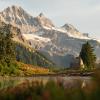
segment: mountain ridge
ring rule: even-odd
[[[95,49],[95,52],[98,58],[100,59],[100,55],[99,53],[100,47],[100,43],[96,40],[92,38],[85,35],[77,30],[74,26],[69,24],[65,24],[64,26],[60,27],[56,27],[50,19],[45,17],[41,12],[37,17],[34,17],[30,15],[25,11],[22,11],[21,13],[23,17],[20,17],[19,19],[18,15],[13,14],[11,14],[15,16],[6,16],[5,12],[4,10],[4,14],[1,14],[0,12],[0,16],[3,17],[4,20],[11,24],[14,22],[15,26],[20,28],[21,32],[19,35],[22,39],[21,41],[24,42],[26,41],[31,47],[36,49],[40,52],[42,53],[49,59],[55,63],[59,66],[69,67],[72,60],[73,60],[78,56],[81,49],[82,44],[88,41],[92,44]],[[14,20],[8,21],[7,21],[6,17],[14,18],[12,19]],[[25,23],[22,23],[22,20],[24,20]],[[19,23],[16,23],[16,21],[17,20]],[[15,17],[16,19],[15,21],[14,19]],[[26,14],[22,13],[25,12]],[[9,10],[8,13],[10,13]],[[2,21],[2,18],[1,19]]]

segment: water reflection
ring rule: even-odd
[[[64,77],[48,77],[50,76],[43,77],[39,76],[41,77],[37,76],[39,77],[0,77],[0,91],[2,89],[11,88],[16,86],[24,82],[28,82],[27,81],[31,84],[31,82],[37,82],[35,81],[40,82],[41,82],[45,85],[48,81],[52,80],[55,81],[55,82],[60,84],[60,83],[66,88],[72,88],[78,86],[79,86],[79,83],[83,89],[86,85],[92,84],[91,83],[91,77],[66,77],[68,76]]]

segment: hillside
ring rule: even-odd
[[[28,48],[19,43],[16,43],[16,60],[24,63],[38,66],[43,67],[50,67],[57,66],[49,60],[43,55],[37,51],[31,48]]]
[[[100,44],[99,40],[89,37],[88,34],[85,34],[81,32],[75,27],[72,25],[67,23],[67,24],[62,25],[62,27],[59,27],[55,26],[53,22],[42,13],[41,12],[38,16],[34,17],[26,12],[22,7],[14,6],[10,6],[12,7],[8,7],[1,12],[0,13],[0,20],[4,22],[5,23],[11,24],[11,25],[20,29],[20,32],[14,36],[13,40],[31,48],[35,49],[42,54],[51,61],[55,63],[57,66],[62,67],[70,67],[71,62],[73,62],[77,56],[79,56],[80,51],[82,46],[85,42],[89,41],[94,48],[96,56],[97,56],[97,62],[100,62],[100,52],[99,54],[100,48]]]
[[[17,71],[18,69],[18,73],[14,75],[23,76],[29,76],[36,75],[39,74],[37,75],[41,74],[39,75],[43,74],[42,75],[51,73],[49,69],[47,68],[40,67],[38,66],[34,66],[29,64],[25,64],[21,62],[16,62],[18,66]]]
[[[20,31],[21,30],[17,28],[12,26],[11,24],[9,27],[9,29],[5,30],[5,28],[8,24],[3,23],[5,22],[0,22],[0,28],[4,33],[9,30],[10,30],[13,35],[14,39],[13,37],[13,42],[15,45],[16,56],[16,60],[27,64],[38,65],[36,66],[47,67],[53,66],[56,64],[53,63],[44,56],[44,55],[37,51],[27,44],[27,41],[23,43],[21,38],[20,40],[19,38]],[[19,40],[20,41],[14,41],[15,38],[16,40],[19,39]]]

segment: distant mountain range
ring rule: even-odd
[[[54,24],[49,18],[45,17],[43,13],[41,13],[36,17],[34,17],[27,13],[23,8],[16,6],[12,6],[5,9],[1,12],[0,13],[0,20],[5,23],[7,24],[11,24],[12,26],[16,27],[21,30],[20,31],[19,34],[16,34],[13,39],[15,41],[22,43],[23,45],[27,45],[37,50],[44,55],[58,66],[61,67],[69,67],[71,62],[75,60],[75,57],[79,56],[79,53],[81,49],[82,44],[86,42],[87,41],[89,41],[94,48],[95,50],[95,54],[96,54],[99,62],[100,58],[100,44],[99,40],[94,39],[88,36],[88,34],[79,32],[74,26],[70,24],[66,24],[61,27],[58,27],[54,25]]]

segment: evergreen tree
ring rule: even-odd
[[[6,47],[5,34],[3,27],[5,26],[1,27],[0,28],[0,61],[3,61],[6,55],[5,49]]]
[[[11,29],[11,25],[7,24],[9,25],[4,25],[1,27],[0,28],[0,61],[5,62],[6,62],[9,67],[9,64],[14,61],[12,60],[15,60],[15,48],[14,44],[12,40],[12,36],[13,36],[10,30]]]
[[[83,44],[82,47],[80,54],[80,56],[82,59],[84,64],[87,69],[91,69],[95,67],[96,57],[96,56],[93,51],[95,50],[93,48],[89,43],[88,41],[87,43]]]

